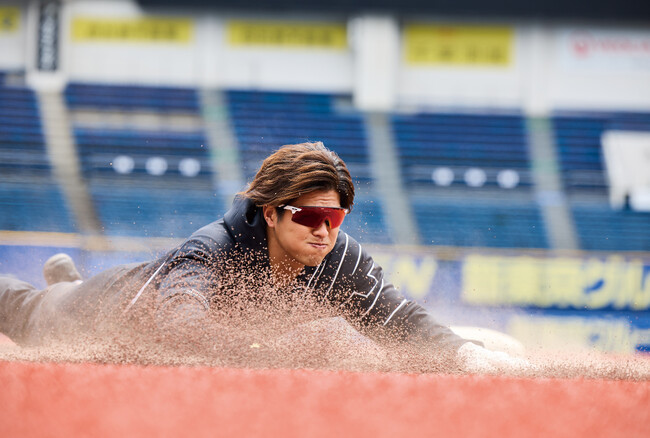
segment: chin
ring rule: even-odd
[[[304,264],[306,266],[313,267],[317,266],[323,261],[324,257],[319,256],[315,256],[311,255],[313,256],[306,256],[301,258],[300,263]]]
[[[316,260],[315,259],[311,259],[305,262],[304,264],[305,266],[314,267],[318,266],[321,262],[322,262],[323,258],[320,258]]]
[[[322,262],[332,249],[328,247],[328,248],[321,250],[316,250],[316,251],[312,248],[306,248],[306,250],[298,254],[295,254],[299,257],[295,257],[300,263],[306,266],[313,267],[318,266]]]

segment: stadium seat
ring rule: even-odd
[[[608,188],[601,142],[601,135],[608,130],[639,131],[650,131],[650,113],[602,112],[566,112],[555,114],[552,119],[563,184],[568,197],[581,248],[587,250],[632,251],[647,251],[650,247],[650,215],[627,210],[615,211],[610,207],[608,199]]]
[[[508,188],[529,188],[532,184],[528,154],[527,138],[523,117],[519,115],[445,114],[422,113],[410,115],[393,115],[392,122],[402,174],[407,187],[429,187],[437,184],[434,172],[441,168],[448,169],[455,175],[448,185],[468,186],[464,174],[470,169],[476,169],[484,173],[485,180],[481,187],[500,187],[499,173],[505,171],[515,172],[516,184]]]
[[[345,97],[328,94],[238,91],[232,90],[227,92],[229,110],[239,144],[244,174],[247,179],[251,179],[264,158],[281,145],[309,141],[322,141],[331,149],[337,152],[350,168],[356,183],[369,185],[371,181],[366,134],[361,113],[353,111],[339,111],[336,107],[336,100]]]
[[[506,248],[549,248],[544,225],[539,209],[534,203],[507,201],[496,202],[489,199],[465,199],[461,198],[456,200],[414,196],[412,201],[415,214],[421,234],[422,244],[429,245]]]
[[[218,218],[225,210],[222,201],[216,194],[208,142],[202,128],[176,130],[170,129],[157,130],[131,123],[120,126],[88,126],[78,121],[73,127],[83,175],[88,183],[92,201],[106,235],[152,237],[186,237],[198,228]],[[128,114],[138,112],[160,114],[172,118],[176,115],[200,118],[200,105],[196,90],[165,87],[72,83],[65,90],[67,106],[72,111],[114,112]]]
[[[67,203],[53,175],[49,159],[47,155],[37,99],[34,91],[24,86],[6,85],[4,81],[6,74],[1,74],[0,79],[0,211],[0,230],[23,231],[73,232],[75,228]]]

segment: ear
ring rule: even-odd
[[[265,220],[267,224],[270,228],[274,228],[277,222],[277,212],[275,206],[266,205],[264,206],[263,207],[263,215]]]

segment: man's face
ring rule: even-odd
[[[264,215],[268,225],[267,234],[269,245],[269,254],[272,264],[286,264],[283,269],[301,269],[305,266],[317,266],[333,248],[337,238],[340,227],[332,228],[326,221],[316,228],[305,226],[292,221],[292,212],[286,209],[280,217],[274,207],[264,206]],[[334,189],[325,191],[314,191],[303,195],[291,204],[296,207],[307,206],[340,207],[340,196]]]

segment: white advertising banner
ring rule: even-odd
[[[558,39],[560,66],[565,69],[572,70],[613,71],[642,72],[650,72],[650,31],[640,30],[620,30],[576,29],[561,32]]]

